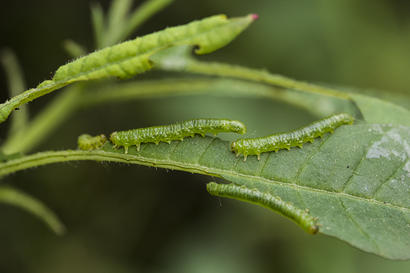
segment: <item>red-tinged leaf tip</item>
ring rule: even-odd
[[[252,14],[250,15],[253,20],[257,20],[259,17],[259,15],[257,14]]]

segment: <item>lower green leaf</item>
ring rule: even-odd
[[[101,149],[89,151],[66,151],[44,152],[11,160],[0,164],[0,176],[31,167],[53,163],[77,160],[89,160],[119,162],[165,168],[222,177],[236,184],[278,197],[283,201],[292,203],[295,207],[301,210],[309,209],[310,216],[318,218],[319,232],[323,234],[336,237],[362,250],[393,259],[410,259],[410,164],[409,160],[410,148],[410,127],[376,124],[357,124],[339,127],[334,133],[304,145],[302,149],[294,148],[277,152],[262,153],[260,161],[256,156],[250,156],[245,162],[230,151],[230,143],[214,137],[197,137],[166,143],[141,145],[141,149],[138,153],[135,147],[130,147],[127,155],[123,149],[115,149],[108,141]]]

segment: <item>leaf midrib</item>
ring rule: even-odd
[[[102,151],[91,151],[69,150],[59,151],[43,152],[23,158],[25,162],[39,161],[50,158],[55,160],[51,161],[36,165],[36,166],[59,162],[81,160],[86,160],[109,161],[123,163],[136,163],[147,166],[156,167],[160,167],[219,177],[229,176],[247,179],[270,184],[277,184],[283,187],[290,188],[294,190],[323,194],[340,198],[345,198],[373,204],[398,210],[406,213],[410,213],[410,208],[395,205],[370,198],[361,197],[341,192],[335,192],[303,186],[295,183],[283,182],[279,180],[272,180],[264,177],[238,173],[230,170],[208,167],[194,163],[188,163],[166,159],[157,159],[148,157]],[[8,162],[0,164],[0,168],[8,168],[14,163],[17,165],[21,164],[22,157]]]

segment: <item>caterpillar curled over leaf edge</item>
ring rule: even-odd
[[[283,133],[278,133],[263,137],[253,138],[239,139],[231,143],[231,150],[237,154],[235,156],[244,155],[244,160],[245,162],[248,155],[257,155],[259,161],[260,159],[260,154],[266,152],[277,151],[281,149],[291,150],[289,149],[296,146],[300,148],[307,142],[313,143],[314,139],[318,137],[322,137],[325,133],[333,133],[336,128],[342,125],[352,124],[354,122],[354,118],[348,114],[344,113],[339,113],[341,114],[332,115],[323,119],[314,122],[308,125],[292,131]]]
[[[303,229],[310,234],[316,234],[319,230],[319,226],[317,223],[317,219],[309,214],[308,210],[302,210],[296,207],[292,204],[284,201],[280,198],[269,193],[260,192],[258,189],[251,189],[244,186],[239,186],[232,184],[220,184],[213,182],[207,183],[207,190],[211,195],[230,198],[262,206],[270,209],[291,219]]]

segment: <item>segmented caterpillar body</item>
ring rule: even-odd
[[[207,191],[212,195],[222,197],[226,197],[248,202],[268,208],[285,216],[293,220],[306,231],[311,234],[315,234],[319,231],[319,227],[317,224],[317,219],[309,214],[307,210],[301,210],[290,203],[284,201],[278,197],[268,193],[264,193],[254,189],[250,189],[244,186],[239,186],[232,184],[218,184],[214,182],[207,183]]]
[[[261,153],[266,152],[274,151],[276,152],[281,149],[289,149],[295,146],[302,148],[303,144],[307,142],[313,142],[314,138],[321,137],[328,132],[332,133],[338,127],[345,124],[351,124],[354,122],[354,118],[348,114],[344,113],[333,115],[315,122],[309,125],[293,131],[285,133],[279,133],[264,137],[241,139],[235,141],[231,143],[231,149],[238,156],[243,154],[245,161],[248,155],[257,155],[259,161]]]
[[[246,128],[244,124],[236,120],[220,119],[195,119],[163,126],[156,126],[152,127],[135,129],[126,131],[113,132],[110,137],[110,139],[115,146],[113,147],[124,147],[127,154],[128,150],[128,147],[135,145],[139,151],[141,143],[153,143],[157,144],[160,142],[165,142],[169,143],[174,140],[183,140],[183,138],[191,136],[192,137],[197,134],[203,136],[207,133],[215,134],[222,132],[233,132],[242,134],[246,132]]]
[[[105,143],[107,140],[106,136],[103,134],[96,136],[93,137],[93,136],[87,134],[83,134],[78,137],[78,145],[79,149],[84,150],[93,150],[101,148]]]

